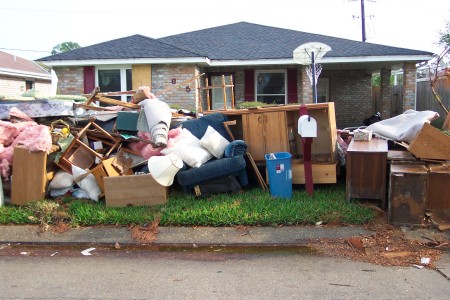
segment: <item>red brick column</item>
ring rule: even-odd
[[[404,63],[403,69],[404,73],[403,78],[403,111],[410,109],[415,109],[416,105],[416,68],[415,63]]]
[[[306,66],[305,66],[301,68],[301,90],[299,94],[300,94],[300,104],[313,103],[313,99],[311,82],[307,74],[306,70]]]
[[[386,69],[382,68],[380,72],[381,83],[380,84],[380,92],[381,98],[380,96],[381,103],[378,104],[376,108],[381,114],[382,119],[386,119],[392,117],[391,114],[391,97],[390,82],[391,70]]]

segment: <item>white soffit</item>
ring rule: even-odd
[[[55,66],[74,66],[107,65],[119,65],[142,64],[200,64],[204,64],[209,65],[211,61],[207,58],[200,58],[197,57],[193,58],[141,58],[119,59],[102,59],[94,60],[96,59],[88,60],[71,60],[49,61],[40,61],[46,65],[54,67]]]

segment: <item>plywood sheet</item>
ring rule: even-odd
[[[427,123],[425,123],[420,131],[413,140],[410,145],[408,150],[417,157],[424,160],[443,160],[450,161],[450,136],[446,135],[446,134]]]

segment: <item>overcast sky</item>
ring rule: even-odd
[[[152,38],[156,38],[244,21],[247,22],[361,41],[361,0],[305,0],[289,1],[285,0],[267,1],[228,0],[224,1],[168,0],[159,1],[143,0],[111,1],[99,0],[0,0],[0,50],[28,59],[36,59],[49,55],[52,48],[58,44],[69,41],[78,43],[82,47],[136,34],[141,34]],[[366,30],[367,42],[434,52],[439,52],[443,49],[436,46],[439,30],[444,30],[446,20],[450,21],[450,0],[365,0]]]

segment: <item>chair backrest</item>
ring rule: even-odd
[[[222,122],[229,121],[226,115],[219,113],[214,113],[212,114],[203,116],[199,118],[195,119],[188,120],[181,123],[182,127],[188,130],[195,136],[200,139],[202,138],[206,131],[209,125],[213,128],[229,141],[233,141],[232,140]]]

